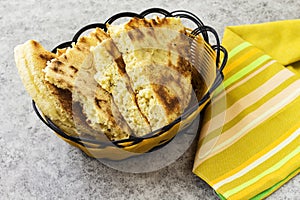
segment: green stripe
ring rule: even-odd
[[[254,70],[263,63],[267,60],[271,58],[271,57],[267,55],[264,55],[260,57],[233,75],[229,78],[224,80],[222,84],[217,88],[216,89],[213,95],[216,96],[225,88],[232,84],[238,80],[242,78],[249,73]]]
[[[238,166],[245,162],[252,157],[261,151],[280,137],[281,137],[283,133],[289,132],[290,128],[294,126],[299,122],[300,116],[300,112],[294,112],[293,117],[289,117],[293,111],[300,110],[300,98],[298,98],[286,106],[280,113],[281,119],[286,119],[284,125],[278,125],[278,117],[271,117],[261,124],[253,129],[242,138],[235,142],[235,144],[228,147],[217,154],[201,162],[201,164],[197,167],[199,174],[204,172],[206,180],[214,180],[218,178],[228,172],[234,170]],[[222,187],[220,191],[225,192],[245,182],[260,173],[253,175],[248,175],[249,178],[246,179],[242,177],[238,179],[233,183]],[[279,158],[272,158],[273,162],[269,165],[269,161],[260,167],[263,171],[267,169],[275,163],[279,161],[284,155]],[[215,166],[222,161],[229,161],[225,163],[227,164],[219,168],[213,167],[207,167],[210,166]],[[262,134],[263,130],[268,130],[268,132],[273,134]],[[248,148],[250,144],[255,144],[255,148]],[[283,152],[290,152],[293,150],[289,150]],[[245,150],[242,154],[240,150]],[[260,140],[254,139],[256,138],[260,138]],[[299,140],[295,141],[299,143]],[[293,148],[298,145],[295,145]]]
[[[243,77],[255,69],[267,60],[271,58],[271,57],[267,55],[264,55],[260,57],[253,62],[246,66],[226,80],[225,80],[223,84],[225,88],[229,86],[230,85]]]
[[[272,90],[268,91],[268,93],[263,96],[264,95],[260,94],[260,99],[257,100],[259,101],[249,103],[248,105],[244,107],[244,106],[240,109],[239,114],[238,114],[233,118],[225,124],[223,126],[223,132],[227,131],[240,121],[248,115],[254,112],[258,109],[263,107],[265,103],[272,101],[273,97],[274,98],[282,92],[296,81],[298,80],[294,76],[286,80],[278,86]],[[275,107],[271,107],[269,108],[264,108],[266,109],[265,111],[267,112]],[[281,100],[282,100],[287,97],[283,95]],[[237,101],[241,100],[239,99],[235,100]],[[279,104],[277,104],[273,106],[277,106]],[[245,87],[242,88],[246,89]]]
[[[230,59],[238,53],[244,49],[252,45],[248,42],[245,42],[241,43],[241,44],[237,46],[229,52],[228,57],[228,59]]]
[[[298,93],[300,89],[298,89],[280,102],[265,112],[261,115],[256,118],[245,126],[242,129],[229,139],[225,141],[219,145],[215,147],[214,148],[215,151],[219,150],[219,149],[224,147],[224,146],[228,145],[233,142],[239,137],[242,136],[252,128],[257,126],[265,120],[267,119],[268,115],[273,115],[281,110],[287,104],[292,100],[298,96],[294,97],[295,93],[297,94]]]
[[[244,189],[268,175],[279,169],[284,165],[291,159],[296,156],[296,155],[300,153],[300,147],[297,148],[272,167],[265,171],[259,175],[248,181],[243,184],[242,184],[235,188],[224,193],[223,196],[225,196],[227,198],[232,195],[235,194]]]
[[[260,193],[252,198],[250,199],[253,200],[260,200],[266,197],[272,193],[281,186],[289,180],[298,174],[299,171],[300,173],[300,167],[298,168],[287,176],[287,177],[280,181],[270,188]]]
[[[269,101],[288,87],[296,81],[299,80],[294,76],[293,76],[286,80],[267,94],[265,96],[261,96],[261,98],[256,102],[251,102],[254,103],[248,106],[249,107],[244,107],[239,113],[239,114],[229,121],[221,126],[216,130],[212,131],[204,138],[200,141],[204,144],[218,136],[223,132],[227,131],[231,128],[250,113],[254,112],[256,110],[264,104]],[[268,74],[264,73],[260,75],[265,75],[268,80],[268,76],[270,75],[272,76],[273,74]],[[240,85],[240,90],[245,90],[245,87],[241,86]],[[262,80],[262,76],[260,76],[255,77],[261,80]],[[251,82],[246,86],[250,85],[252,86],[255,85]],[[236,91],[236,94],[239,94],[243,92],[239,91]],[[218,104],[215,105],[213,109],[217,109],[216,107]],[[213,115],[210,117],[212,118],[215,116]],[[201,141],[204,140],[205,138],[205,142],[203,141]],[[228,107],[232,105],[232,104],[228,106]],[[224,112],[225,108],[223,108]],[[235,103],[235,101],[232,102]]]
[[[251,200],[260,200],[266,198],[268,196],[281,186],[296,175],[297,175],[300,170],[300,167],[298,168],[287,176],[287,177],[280,181],[270,188],[260,193],[253,197],[251,197]],[[226,200],[226,198],[221,194],[217,192],[216,192],[220,199],[222,200]]]

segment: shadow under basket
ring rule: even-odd
[[[57,49],[62,48],[71,47],[72,43],[76,42],[81,35],[87,30],[97,28],[97,27],[107,31],[106,24],[111,24],[115,21],[121,18],[130,18],[134,17],[139,18],[144,18],[149,15],[158,14],[167,17],[178,17],[190,21],[196,25],[195,29],[191,30],[190,36],[194,41],[201,39],[206,47],[206,52],[214,61],[210,71],[205,73],[213,73],[214,78],[204,94],[202,96],[195,105],[190,106],[185,112],[171,123],[142,137],[131,136],[127,139],[115,141],[105,142],[89,138],[77,137],[71,136],[63,131],[52,122],[48,117],[43,115],[37,107],[34,101],[32,101],[33,108],[40,120],[56,133],[60,138],[72,145],[80,149],[91,157],[100,159],[121,160],[131,157],[158,150],[166,145],[178,134],[184,134],[183,130],[187,128],[201,112],[205,106],[210,100],[213,92],[222,82],[224,77],[222,71],[227,61],[227,52],[221,45],[217,34],[215,30],[209,26],[205,26],[197,16],[187,11],[179,10],[171,12],[158,8],[152,8],[144,11],[139,14],[131,12],[125,12],[119,13],[111,17],[105,23],[96,23],[85,26],[76,33],[71,41],[65,42],[59,45],[51,51],[55,53]],[[209,34],[214,35],[214,42],[217,44],[211,45],[209,42]]]

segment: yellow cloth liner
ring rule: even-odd
[[[225,29],[223,43],[229,54],[228,63],[224,70],[225,79],[223,83],[224,90],[218,89],[215,93],[214,101],[206,109],[194,164],[193,172],[212,186],[221,199],[262,199],[269,195],[290,179],[298,174],[300,170],[300,37],[300,20],[296,19],[258,24],[235,26],[230,26]],[[226,98],[226,105],[224,110],[220,102]]]

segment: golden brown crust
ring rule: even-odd
[[[175,93],[170,92],[170,90],[166,87],[162,85],[152,84],[153,91],[156,93],[156,97],[160,100],[159,101],[165,110],[165,111],[168,116],[173,115],[180,115],[181,113],[181,109],[179,100],[176,95],[173,94]]]
[[[137,104],[135,94],[131,87],[130,81],[125,69],[126,65],[120,53],[115,45],[111,39],[109,39],[104,41],[95,47],[91,50],[93,54],[94,60],[94,64],[97,71],[95,79],[99,84],[104,89],[112,95],[115,104],[128,125],[133,131],[136,136],[142,136],[150,132],[151,130],[150,126],[147,120],[142,114]]]
[[[166,27],[174,29],[176,29],[176,26],[182,26],[181,22],[180,20],[176,21],[173,20],[177,18],[171,17],[165,17],[161,18],[157,17],[150,19],[143,18],[143,19],[134,17],[136,18],[129,19],[131,20],[124,25],[124,26],[126,30],[130,30],[138,28],[149,27],[157,28],[158,27],[162,27],[166,28]],[[177,19],[179,19],[178,17]]]
[[[126,65],[126,71],[130,78],[135,92],[137,96],[139,106],[154,130],[168,124],[179,116],[189,104],[191,97],[192,90],[191,79],[190,48],[190,40],[185,33],[185,28],[179,18],[157,18],[152,19],[145,19],[133,18],[128,22],[122,25],[113,26],[109,25],[108,30],[109,34],[121,52]]]
[[[74,136],[90,137],[102,140],[105,139],[102,134],[91,128],[87,122],[87,117],[82,111],[82,106],[80,106],[78,102],[73,102],[72,93],[68,90],[59,88],[45,80],[45,76],[43,70],[46,66],[46,62],[57,57],[57,55],[46,51],[38,42],[31,40],[22,45],[17,46],[15,49],[15,58],[17,67],[21,78],[26,89],[43,114],[49,118],[62,130],[67,134]]]
[[[65,50],[60,50],[58,54],[59,56],[49,62],[48,62],[47,66],[45,70],[46,76],[46,80],[60,88],[65,89],[72,90],[78,72],[87,55],[90,53],[90,47],[95,46],[100,42],[108,38],[107,34],[100,28],[97,28],[87,36],[83,36],[79,38],[76,44],[73,44],[73,48],[68,48]]]
[[[181,74],[185,76],[191,76],[190,51],[190,45],[191,39],[187,35],[185,27],[182,24],[179,18],[172,18],[170,17],[162,18],[157,17],[153,19],[147,19],[133,18],[125,24],[120,26],[108,26],[108,31],[112,37],[124,37],[124,34],[128,34],[130,41],[126,41],[133,44],[128,47],[129,51],[133,51],[141,49],[143,50],[150,49],[155,49],[161,56],[167,60],[159,59],[162,61],[170,67],[175,69]],[[119,47],[122,53],[126,53],[122,48],[121,45],[118,41]]]
[[[15,59],[18,70],[23,83],[26,89],[41,111],[45,115],[54,121],[58,121],[58,126],[63,130],[72,135],[77,135],[76,130],[74,130],[74,123],[73,123],[71,107],[69,101],[71,97],[71,93],[59,89],[51,84],[45,80],[44,74],[42,70],[46,67],[46,62],[56,57],[56,55],[47,51],[36,41],[30,40],[24,44],[20,45],[15,48]]]
[[[94,79],[95,71],[93,64],[93,57],[91,57],[90,48],[100,43],[108,38],[105,32],[98,28],[95,31],[91,32],[89,36],[84,36],[79,38],[78,42],[58,57],[49,62],[45,71],[48,79],[47,80],[51,81],[57,86],[65,90],[72,91],[72,100],[79,103],[79,105],[82,109],[82,113],[77,116],[78,119],[85,120],[87,125],[96,131],[89,133],[96,137],[100,134],[104,134],[112,140],[123,139],[128,138],[131,132],[130,128],[128,126],[117,109],[114,109],[115,105],[110,94],[98,85]],[[115,55],[117,51],[116,47],[110,46],[108,49],[111,54]],[[81,125],[75,122],[75,126]]]

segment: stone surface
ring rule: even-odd
[[[13,57],[13,48],[29,39],[34,39],[40,42],[49,50],[61,42],[69,40],[80,27],[93,22],[102,22],[115,13],[123,11],[131,11],[138,12],[151,7],[161,7],[171,11],[177,9],[189,10],[199,16],[205,24],[215,27],[219,35],[223,34],[224,27],[230,25],[248,24],[287,19],[300,18],[300,2],[296,0],[250,0],[229,0],[225,1],[217,0],[204,0],[200,1],[192,0],[152,1],[146,5],[145,1],[132,0],[122,1],[113,0],[91,1],[80,0],[76,1],[68,0],[64,1],[42,0],[0,0],[0,9],[0,128],[0,199],[190,199],[217,199],[212,189],[203,181],[194,175],[191,171],[195,149],[195,144],[182,156],[174,163],[158,171],[149,173],[135,174],[120,172],[105,166],[98,161],[87,157],[77,149],[70,146],[58,138],[44,125],[38,120],[31,107],[31,100],[25,91],[18,76]],[[269,197],[269,199],[300,199],[300,175],[290,181]]]

